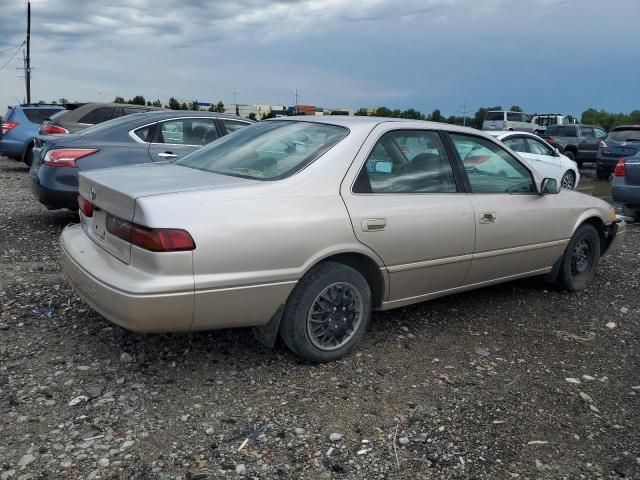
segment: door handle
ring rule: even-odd
[[[157,154],[158,157],[165,158],[174,158],[178,156],[178,155],[171,152],[161,152]]]
[[[387,222],[387,218],[374,218],[370,219],[362,220],[362,230],[366,232],[380,231],[384,231],[386,227]]]
[[[496,222],[497,216],[495,212],[483,212],[482,214],[481,212],[479,223],[484,224],[491,224]]]

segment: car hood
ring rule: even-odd
[[[88,171],[79,173],[79,191],[82,196],[92,201],[97,206],[124,219],[132,219],[134,212],[136,199],[143,197],[203,189],[218,189],[252,185],[261,181],[240,178],[212,173],[181,166],[170,162],[152,164],[145,164]]]

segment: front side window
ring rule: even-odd
[[[276,180],[288,177],[314,161],[334,146],[348,135],[349,130],[339,126],[313,122],[278,120],[254,124],[225,137],[209,146],[194,152],[177,161],[178,165],[224,175],[261,180]]]
[[[523,137],[517,136],[519,137],[511,137],[504,140],[505,145],[506,145],[514,151],[518,152],[527,153],[526,145]]]
[[[593,129],[589,127],[581,127],[580,130],[581,136],[588,139],[592,139],[595,138],[594,135]]]
[[[359,175],[353,189],[354,193],[448,193],[457,191],[453,170],[439,135],[434,131],[404,130],[386,133],[378,140]]]
[[[159,126],[154,143],[166,144],[198,146],[205,145],[218,138],[218,135],[214,119],[200,118],[183,118],[161,122]]]
[[[462,161],[473,193],[527,193],[537,191],[531,173],[517,160],[500,147],[489,140],[479,137],[451,133],[450,137]]]
[[[78,120],[78,123],[91,124],[98,124],[103,122],[112,118],[115,108],[111,107],[100,107],[94,109],[88,113]]]
[[[606,138],[607,136],[606,132],[602,129],[598,128],[594,128],[596,138],[600,140]]]
[[[546,145],[539,141],[533,138],[527,138],[527,142],[529,147],[529,152],[533,154],[551,156],[553,155],[553,151]]]

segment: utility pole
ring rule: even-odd
[[[298,113],[298,105],[299,97],[297,87],[295,90],[294,100],[295,102],[295,109],[294,111],[296,116]]]
[[[463,126],[466,126],[466,118],[468,110],[466,102],[466,98],[463,105],[464,106],[460,106],[457,108],[463,109],[458,112],[463,114]]]
[[[237,96],[238,92],[234,91],[233,93],[234,97],[234,103],[236,114],[237,115],[239,115],[239,108],[237,102]]]
[[[26,48],[25,65],[25,69],[26,91],[27,103],[31,103],[31,80],[30,47],[30,41],[31,19],[31,10],[30,1],[28,1],[27,6],[27,29]]]

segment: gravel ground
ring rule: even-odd
[[[66,224],[77,220],[73,213],[47,211],[31,198],[25,167],[2,157],[0,173],[0,479],[186,479],[227,478],[308,479],[509,479],[640,478],[640,342],[639,301],[640,227],[632,225],[621,251],[602,260],[594,285],[579,294],[558,293],[536,279],[505,284],[376,315],[359,350],[341,361],[321,366],[302,364],[281,346],[269,351],[256,344],[249,330],[230,330],[183,335],[146,335],[129,333],[105,321],[73,294],[58,265],[58,234]]]

